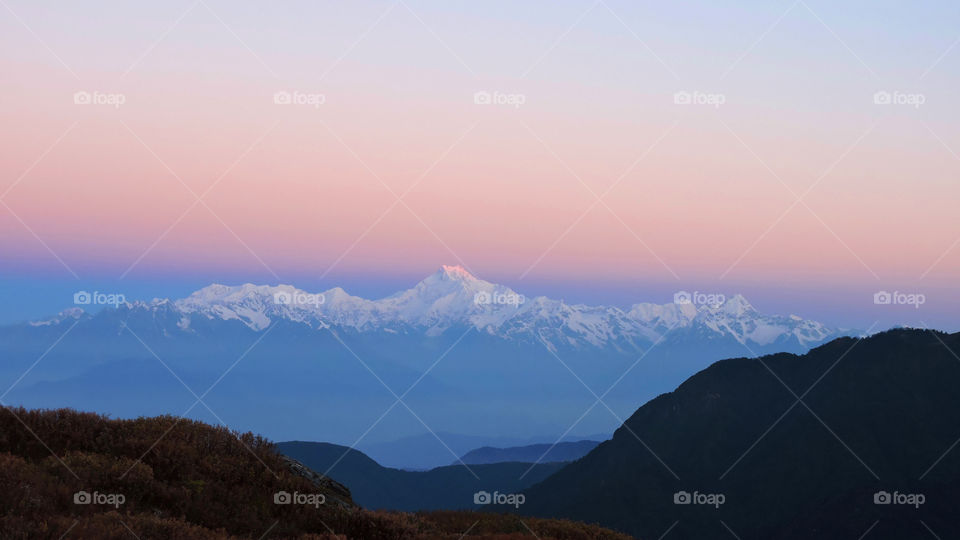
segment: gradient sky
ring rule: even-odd
[[[210,0],[156,3],[3,1],[0,11],[0,279],[0,323],[34,317],[66,307],[75,289],[117,290],[131,297],[182,296],[210,282],[290,283],[314,290],[345,284],[350,292],[376,297],[410,285],[443,264],[462,264],[479,276],[525,292],[595,303],[668,302],[676,290],[743,292],[761,311],[792,313],[852,327],[901,323],[958,329],[960,254],[960,114],[955,93],[960,81],[960,6],[955,2],[820,1],[656,2],[285,2],[280,5]],[[873,306],[872,294],[879,290],[922,292],[928,299],[922,308]],[[476,105],[472,95],[479,90],[524,95],[523,106]],[[675,91],[724,95],[721,107],[674,104]],[[74,104],[76,91],[123,94],[122,106]],[[274,104],[278,90],[326,97],[319,107]],[[923,95],[922,106],[874,104],[877,91]]]

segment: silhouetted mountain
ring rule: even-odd
[[[503,448],[527,446],[541,444],[547,441],[554,442],[557,438],[556,434],[539,436],[517,437],[470,435],[440,431],[402,437],[393,441],[368,443],[364,441],[356,447],[383,466],[408,470],[426,470],[449,464],[459,464],[456,458],[481,447]],[[608,433],[594,433],[576,436],[567,435],[561,442],[569,442],[581,440],[605,440],[611,438],[612,430]],[[535,458],[531,460],[512,460],[535,462]],[[438,437],[444,442],[439,442]]]
[[[277,449],[283,454],[297,460],[337,481],[350,486],[355,501],[366,508],[398,510],[483,509],[487,507],[475,504],[474,495],[479,492],[517,493],[552,474],[562,467],[562,463],[538,463],[528,474],[524,475],[530,465],[521,463],[502,463],[465,466],[461,464],[434,468],[428,471],[406,471],[384,467],[361,452],[343,446],[325,443],[293,441],[277,443]]]
[[[542,438],[535,441],[509,437],[494,437],[437,431],[402,437],[392,441],[378,442],[362,442],[356,447],[383,466],[408,470],[427,470],[455,462],[455,458],[481,446],[512,446],[526,444],[530,442],[540,442]],[[442,440],[442,444],[437,440],[438,436]]]
[[[669,538],[721,538],[764,539],[859,538],[869,530],[868,538],[960,538],[956,502],[960,497],[960,452],[954,448],[960,435],[960,380],[960,335],[898,329],[864,339],[840,338],[800,356],[785,354],[720,361],[689,379],[672,392],[660,396],[638,409],[610,440],[528,491],[523,513],[565,517],[603,524],[644,538],[658,538],[669,530]]]
[[[366,510],[355,505],[347,488],[278,453],[266,439],[171,416],[113,421],[102,416],[65,409],[37,411],[5,407],[0,413],[0,538],[71,538],[109,540],[140,538],[212,539],[293,538],[304,540],[430,540],[463,538],[468,531],[470,538],[508,539],[533,538],[560,540],[629,540],[624,536],[589,525],[556,520],[529,519],[501,514],[470,512],[389,513]]]
[[[579,459],[595,448],[601,442],[588,440],[568,442],[561,442],[554,444],[538,444],[505,448],[487,447],[478,448],[463,455],[459,461],[468,464],[485,464],[511,462],[534,463],[567,462]]]

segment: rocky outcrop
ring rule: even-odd
[[[337,482],[332,479],[314,471],[299,461],[293,459],[286,456],[280,456],[290,472],[309,481],[326,495],[326,504],[330,505],[333,504],[342,508],[358,508],[353,500],[349,489],[345,486]]]

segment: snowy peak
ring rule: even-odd
[[[412,289],[396,293],[387,299],[417,297],[424,301],[435,301],[451,295],[460,295],[471,296],[479,292],[491,290],[497,286],[489,282],[478,279],[461,266],[450,266],[444,265],[437,271],[416,284]]]
[[[192,293],[189,297],[176,301],[182,305],[208,305],[223,304],[244,303],[252,301],[263,300],[280,292],[292,292],[298,289],[288,285],[279,285],[275,287],[264,285],[256,285],[247,283],[239,286],[230,286],[219,284],[212,284]]]
[[[494,285],[476,278],[461,266],[450,266],[444,265],[437,271],[424,279],[414,286],[413,290],[428,294],[443,295],[461,291],[477,291]],[[402,291],[392,296],[402,295],[410,291]]]
[[[441,276],[441,279],[457,280],[464,281],[479,281],[471,273],[462,266],[458,265],[453,266],[447,265],[442,265],[440,269],[435,275]]]
[[[685,324],[697,316],[698,310],[693,304],[687,303],[682,304],[678,303],[659,304],[647,303],[640,303],[632,306],[627,314],[633,319],[646,324],[653,324],[660,323],[670,326]]]
[[[705,328],[717,334],[729,336],[744,344],[752,344],[764,346],[788,339],[794,340],[802,346],[807,346],[818,343],[835,334],[835,331],[815,321],[808,321],[794,315],[789,316],[767,315],[759,313],[742,295],[736,294],[717,305],[709,306],[698,306],[697,315],[691,324]]]
[[[29,322],[30,326],[43,326],[58,325],[65,321],[80,319],[87,315],[83,309],[79,307],[71,307],[63,310],[56,315],[43,320]]]
[[[214,284],[194,292],[189,297],[174,301],[175,309],[186,315],[197,314],[212,319],[237,320],[256,330],[261,330],[269,326],[275,317],[314,325],[319,322],[319,307],[325,303],[326,297],[323,293],[308,293],[290,285],[267,286],[247,283],[239,286],[230,286]],[[182,322],[181,328],[187,328],[189,324],[189,317]],[[163,301],[155,300],[153,304],[158,307]]]
[[[748,315],[757,313],[754,307],[740,294],[736,294],[723,302],[718,308],[727,314],[735,316]]]
[[[462,324],[481,328],[499,325],[506,320],[518,309],[525,299],[509,288],[478,279],[461,266],[445,266],[409,289],[375,302],[381,312],[404,324],[426,328],[428,335],[436,335],[455,325]]]

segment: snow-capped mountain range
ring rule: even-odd
[[[580,433],[604,432],[620,422],[604,408],[587,409],[600,394],[610,410],[626,416],[641,403],[668,391],[717,360],[773,353],[801,353],[847,333],[801,317],[761,314],[740,295],[677,294],[670,304],[640,303],[627,307],[576,305],[545,297],[526,297],[508,287],[478,279],[459,266],[444,266],[412,287],[382,299],[362,299],[339,288],[313,293],[287,285],[209,285],[184,298],[126,302],[120,295],[76,291],[73,307],[45,320],[0,326],[0,388],[11,388],[3,402],[33,407],[70,407],[123,417],[190,412],[191,417],[218,422],[195,402],[199,394],[231,427],[254,430],[280,439],[356,441],[366,427],[381,420],[379,441],[423,433],[423,421],[433,430],[502,433],[563,433],[577,417]],[[386,417],[399,394],[415,415],[404,415],[398,406]]]
[[[194,332],[197,320],[238,321],[255,331],[262,331],[278,320],[299,323],[314,329],[348,329],[356,332],[419,333],[429,336],[438,336],[454,328],[474,328],[480,332],[510,340],[541,342],[553,351],[560,347],[629,349],[642,347],[676,335],[696,336],[697,340],[732,339],[746,346],[763,348],[785,344],[792,348],[807,349],[838,335],[838,331],[820,323],[795,316],[766,315],[757,312],[741,294],[719,299],[714,305],[691,303],[637,303],[626,311],[617,307],[574,305],[542,296],[528,298],[507,287],[478,279],[460,266],[442,266],[439,270],[409,289],[379,300],[365,299],[335,288],[319,293],[310,293],[288,285],[210,285],[178,300],[158,299],[148,302],[123,303],[114,310],[143,313],[165,314],[164,320],[177,320],[176,328],[165,329],[169,332]],[[64,320],[92,316],[77,308],[69,308],[54,318],[30,323],[34,325],[57,324]]]

